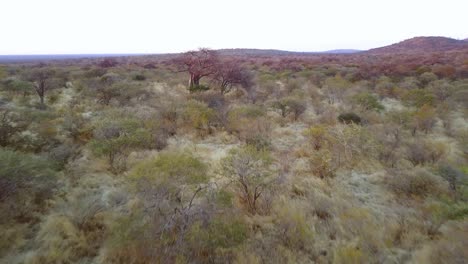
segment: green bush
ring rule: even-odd
[[[194,100],[190,100],[187,104],[185,110],[183,114],[185,120],[189,125],[197,130],[200,135],[204,135],[211,132],[211,127],[215,120],[216,116],[214,110],[210,108],[204,103]]]
[[[90,141],[89,146],[95,155],[100,156],[104,156],[107,158],[112,171],[118,172],[126,169],[126,158],[130,151],[135,149],[148,147],[152,139],[151,137],[151,133],[143,127],[143,123],[136,119],[130,118],[114,119],[108,118],[98,122],[94,130],[94,138]]]
[[[422,107],[423,105],[427,105],[434,106],[436,97],[429,91],[425,89],[413,89],[415,90],[411,90],[404,95],[403,97],[403,101],[407,106]]]
[[[353,97],[353,101],[366,110],[374,110],[378,112],[384,109],[383,105],[380,104],[376,97],[371,94],[367,92],[363,92],[358,94]]]
[[[247,239],[248,233],[248,229],[246,224],[240,220],[235,218],[218,217],[218,218],[213,219],[205,226],[200,222],[193,225],[189,231],[188,239],[191,243],[193,245],[202,249],[228,248],[237,246]]]
[[[0,179],[2,192],[0,192],[0,199],[4,199],[17,193],[21,189],[39,189],[44,184],[48,182],[54,176],[53,163],[52,163],[45,159],[31,154],[24,154],[20,152],[6,149],[0,149]]]
[[[272,107],[280,111],[281,117],[285,117],[290,114],[294,114],[293,115],[294,120],[297,120],[300,115],[305,112],[306,108],[306,103],[303,101],[299,99],[292,97],[287,97],[275,101],[272,103]]]
[[[463,172],[449,165],[443,165],[438,168],[438,174],[444,178],[449,184],[452,191],[457,191],[457,187],[461,184],[463,184],[463,180],[464,176]]]
[[[132,170],[130,174],[131,178],[136,180],[141,179],[145,179],[148,184],[155,185],[168,184],[174,187],[181,187],[181,184],[197,184],[205,182],[207,179],[207,165],[190,153],[180,151],[178,152],[164,152],[159,154],[156,158],[144,161],[136,165]]]
[[[55,185],[55,177],[54,164],[46,159],[38,156],[0,148],[0,214],[1,212],[0,222],[13,220],[14,217],[18,221],[30,221],[34,211],[39,210],[43,206],[47,199],[52,196]]]

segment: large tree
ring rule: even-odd
[[[174,59],[174,62],[179,71],[187,72],[190,74],[189,85],[190,90],[200,85],[200,80],[204,77],[212,75],[216,73],[219,59],[217,52],[206,48],[202,48],[196,51],[189,51],[184,53],[180,56]]]

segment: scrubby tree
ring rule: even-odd
[[[116,173],[126,169],[126,159],[130,151],[133,149],[150,147],[151,135],[143,126],[142,122],[138,120],[130,118],[112,119],[108,118],[98,122],[94,131],[94,137],[90,142],[90,148],[96,155],[107,157],[112,172]]]
[[[97,97],[99,103],[106,105],[109,105],[112,99],[120,95],[121,93],[120,88],[122,87],[118,86],[118,81],[122,81],[122,78],[118,75],[114,73],[107,73],[97,79],[91,81],[90,85],[93,93],[95,93]]]
[[[435,97],[432,93],[431,91],[424,89],[415,89],[407,92],[402,98],[404,103],[408,106],[421,107],[424,105],[428,105],[433,106],[435,103]]]
[[[329,139],[327,128],[327,127],[321,125],[317,125],[317,126],[310,127],[310,128],[304,131],[304,135],[310,140],[314,149],[315,150],[319,150],[326,145]]]
[[[419,76],[419,80],[420,80],[422,85],[425,86],[434,81],[438,79],[437,75],[431,72],[424,72]]]
[[[371,94],[367,92],[363,92],[353,96],[353,101],[356,103],[365,110],[371,110],[380,111],[384,109],[383,105],[379,103],[378,99],[374,96]]]
[[[138,192],[147,204],[145,206],[151,208],[156,212],[169,213],[179,210],[181,214],[185,210],[190,210],[193,205],[194,200],[201,190],[206,188],[205,184],[208,178],[208,166],[191,153],[183,151],[170,151],[160,153],[157,157],[141,162],[134,167],[130,173],[130,178],[135,182]]]
[[[51,162],[39,156],[13,151],[8,149],[0,148],[0,224],[6,221],[14,220],[27,222],[35,218],[34,212],[44,205],[46,200],[52,196],[55,183],[55,171]]]
[[[222,60],[217,66],[216,72],[214,75],[214,80],[219,84],[221,94],[225,94],[230,92],[234,86],[239,86],[247,90],[253,85],[252,77],[251,73],[247,71],[248,70],[241,66],[239,62],[231,59],[232,60]]]
[[[262,195],[272,182],[272,171],[270,167],[272,161],[271,158],[266,150],[259,150],[252,146],[247,146],[242,148],[232,150],[227,157],[222,160],[223,173],[235,183],[240,195],[241,200],[245,205],[248,211],[253,214],[257,213],[259,201],[262,197]]]
[[[347,80],[342,77],[342,76],[338,74],[333,77],[328,77],[330,78],[325,79],[324,83],[322,87],[327,98],[329,104],[333,104],[338,100],[342,100],[342,97],[346,89],[349,88],[350,84]]]
[[[216,116],[214,110],[210,108],[205,104],[201,102],[194,100],[190,100],[187,104],[183,115],[187,124],[196,129],[199,134],[203,135],[210,132]]]
[[[425,132],[426,134],[432,129],[436,122],[436,114],[435,110],[432,106],[428,105],[423,105],[423,106],[413,113],[413,129],[412,134],[415,135],[417,130],[420,130]]]
[[[5,147],[11,144],[13,137],[23,131],[27,127],[27,123],[23,120],[22,120],[18,114],[6,109],[2,110],[0,107],[0,146]]]
[[[449,184],[451,190],[455,192],[456,192],[459,186],[462,182],[465,175],[459,170],[452,166],[448,165],[443,165],[438,168],[438,174],[442,176]]]
[[[41,66],[30,71],[26,73],[27,79],[32,82],[35,91],[39,97],[41,105],[44,105],[44,99],[48,91],[52,89],[58,88],[64,82],[57,77],[57,71],[49,67]]]
[[[281,117],[285,117],[291,113],[294,115],[294,120],[297,120],[300,115],[305,112],[306,108],[306,104],[305,102],[295,98],[291,97],[285,97],[287,98],[282,98],[277,100],[272,103],[272,107],[280,111]]]
[[[156,254],[153,263],[157,259],[165,263],[169,263],[171,259],[185,253],[192,227],[197,221],[211,218],[211,212],[206,203],[204,194],[210,186],[208,182],[208,166],[190,152],[182,150],[161,152],[157,157],[139,163],[129,172],[129,177],[134,184],[137,194],[143,204],[142,212],[144,216],[145,230],[151,233],[150,239],[154,238],[149,250],[160,249],[160,253]],[[141,236],[136,239],[141,240]]]
[[[4,90],[5,90],[13,94],[22,94],[23,96],[24,97],[29,94],[32,90],[34,88],[32,83],[30,82],[14,78],[9,78],[3,81]]]

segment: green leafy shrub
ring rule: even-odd
[[[309,161],[309,165],[312,173],[317,176],[323,179],[326,178],[330,178],[335,176],[335,173],[337,169],[333,162],[332,154],[329,150],[322,149],[318,151],[313,153],[312,154]]]
[[[178,187],[182,184],[197,184],[205,182],[207,179],[207,165],[188,152],[177,151],[175,152],[164,152],[159,154],[156,158],[144,161],[135,166],[130,173],[130,177],[133,179],[146,179],[148,183],[154,185],[169,184],[174,188]]]
[[[443,165],[438,168],[438,174],[444,178],[449,184],[450,187],[452,191],[457,191],[457,186],[458,188],[460,184],[463,184],[463,180],[464,176],[463,172],[449,165]]]
[[[53,163],[43,158],[38,156],[0,148],[0,213],[4,216],[0,217],[0,222],[16,219],[18,221],[30,221],[35,210],[40,210],[45,203],[46,200],[52,196],[55,185],[55,172],[53,167]]]
[[[130,118],[114,119],[108,119],[100,120],[96,125],[94,132],[94,138],[90,141],[89,146],[95,155],[107,157],[112,172],[117,172],[125,170],[126,166],[126,158],[131,150],[135,149],[148,147],[150,141],[151,143],[151,134],[144,128],[142,123],[138,120]]]
[[[0,146],[4,147],[9,146],[14,146],[15,144],[19,144],[19,134],[26,129],[29,124],[30,123],[24,120],[19,113],[12,112],[8,110],[4,110],[0,109]]]
[[[193,225],[189,231],[188,238],[189,242],[193,245],[198,252],[209,250],[213,252],[218,248],[226,249],[234,247],[240,244],[248,238],[248,229],[246,224],[236,217],[231,218],[223,217],[216,217],[209,222],[208,224],[204,225],[202,223],[198,222]]]
[[[298,203],[291,201],[286,202],[284,201],[273,208],[276,217],[275,221],[280,231],[281,236],[278,238],[283,242],[286,247],[296,250],[299,250],[311,247],[313,242],[314,234],[312,227],[308,221],[308,218],[306,214],[304,209]]]
[[[363,92],[358,94],[353,97],[353,101],[363,108],[365,110],[374,110],[378,112],[384,109],[383,105],[380,104],[376,97],[371,94],[367,92]]]
[[[311,127],[304,131],[303,134],[310,140],[314,150],[319,150],[327,144],[329,143],[330,139],[328,133],[328,128],[324,126],[320,125],[316,125],[316,126]]]
[[[424,105],[428,105],[433,106],[435,103],[435,96],[429,91],[425,89],[413,89],[415,90],[408,91],[403,97],[403,101],[407,106],[421,107]]]
[[[186,122],[192,127],[196,129],[199,135],[204,135],[211,132],[211,127],[215,120],[216,116],[214,110],[210,108],[204,103],[194,100],[190,100],[187,104],[183,115]]]
[[[306,108],[306,103],[303,101],[293,97],[285,97],[287,98],[282,98],[277,100],[272,103],[272,107],[278,110],[283,118],[292,113],[293,115],[294,120],[297,120],[300,115],[305,112]]]

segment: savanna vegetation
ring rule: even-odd
[[[0,263],[293,263],[464,263],[468,257],[468,121],[468,54],[463,52],[415,53],[402,55],[361,53],[348,55],[250,55],[202,49],[175,55],[66,60],[43,63],[0,64]]]

